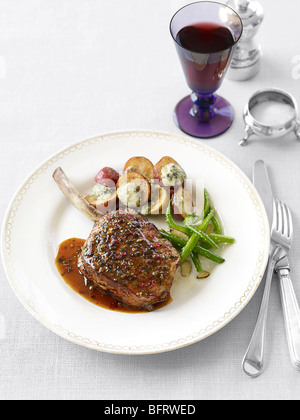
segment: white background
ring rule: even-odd
[[[169,21],[178,8],[188,3],[179,0],[15,0],[0,0],[0,123],[1,195],[0,210],[2,219],[13,194],[19,185],[38,164],[60,149],[80,140],[109,131],[135,128],[150,129],[178,133],[172,119],[173,107],[188,91],[168,29]],[[241,362],[253,330],[262,294],[262,286],[245,310],[228,326],[213,336],[192,346],[168,353],[144,356],[120,356],[101,353],[76,346],[50,332],[29,315],[12,292],[1,265],[0,278],[0,399],[257,399],[300,399],[300,375],[290,363],[277,284],[275,279],[271,293],[266,345],[266,372],[259,378],[251,380],[241,371]],[[275,194],[290,205],[293,213],[295,233],[294,246],[290,258],[296,293],[300,301],[300,267],[299,254],[300,219],[299,215],[300,145],[292,135],[274,142],[267,142],[254,138],[246,149],[237,145],[244,132],[242,111],[250,96],[258,89],[277,86],[292,93],[300,104],[300,70],[296,64],[300,59],[300,45],[297,31],[300,17],[299,0],[261,0],[266,15],[259,34],[264,51],[262,70],[256,78],[246,82],[234,82],[226,79],[219,92],[233,104],[237,116],[232,127],[226,134],[206,142],[233,160],[250,178],[254,161],[263,157],[270,169],[270,176]]]

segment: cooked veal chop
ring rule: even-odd
[[[110,294],[126,306],[135,309],[153,310],[156,303],[166,300],[173,282],[175,272],[180,261],[180,257],[169,241],[165,240],[155,226],[146,219],[132,210],[118,210],[105,215],[97,222],[82,249],[79,259],[79,268],[83,275],[95,286],[106,293]]]

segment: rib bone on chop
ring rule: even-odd
[[[95,223],[94,227],[82,249],[79,259],[78,265],[81,272],[86,278],[90,282],[104,293],[108,293],[128,307],[133,309],[150,311],[154,309],[154,305],[167,299],[172,285],[175,273],[180,261],[180,257],[177,251],[167,240],[163,239],[157,228],[146,219],[132,210],[120,210],[108,213]]]

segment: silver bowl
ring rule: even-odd
[[[257,135],[264,139],[272,139],[286,136],[288,134],[294,131],[296,138],[300,140],[300,123],[298,119],[298,107],[294,98],[288,93],[282,90],[276,88],[272,88],[267,90],[261,90],[255,93],[250,99],[244,110],[245,134],[244,139],[238,144],[241,146],[245,146],[252,135]],[[268,125],[259,120],[258,116],[253,114],[255,107],[260,104],[265,103],[267,108],[269,102],[281,104],[285,104],[290,106],[290,112],[288,116],[286,116],[286,122],[284,119],[279,123],[270,124]]]

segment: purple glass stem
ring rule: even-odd
[[[201,121],[206,121],[213,117],[215,114],[215,110],[214,105],[217,99],[216,95],[212,94],[213,95],[200,95],[194,92],[191,95],[191,100],[193,103],[193,105],[190,111],[190,115],[194,117],[199,119]]]

